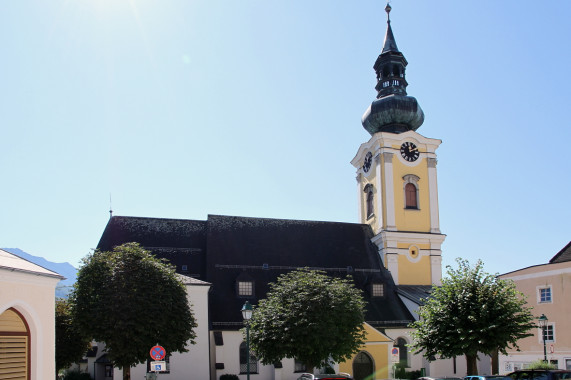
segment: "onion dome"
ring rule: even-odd
[[[399,51],[391,28],[390,17],[391,6],[387,4],[385,10],[387,14],[387,29],[382,50],[373,67],[377,75],[377,84],[375,88],[378,93],[377,98],[365,112],[362,118],[363,127],[372,135],[378,132],[400,133],[418,129],[424,121],[424,114],[415,98],[407,95],[406,88],[408,84],[405,77],[405,69],[408,63],[403,54]]]

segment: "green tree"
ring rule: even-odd
[[[91,338],[105,343],[107,352],[114,365],[123,370],[123,380],[130,380],[130,367],[146,361],[151,347],[159,342],[168,353],[177,352],[186,352],[186,343],[194,344],[196,322],[189,306],[185,287],[171,266],[166,264],[135,243],[128,243],[117,247],[110,251],[95,251],[84,258],[72,296],[74,304],[73,310],[74,319],[81,331]]]
[[[531,308],[527,307],[524,295],[516,290],[513,281],[504,280],[483,271],[483,262],[479,261],[472,268],[467,260],[457,259],[458,269],[447,268],[447,277],[442,280],[442,286],[433,288],[431,295],[419,309],[419,320],[411,324],[413,341],[412,346],[413,352],[423,352],[424,356],[430,360],[436,356],[447,358],[466,355],[468,375],[477,375],[477,354],[480,352],[491,356],[496,350],[506,355],[506,348],[518,348],[517,341],[522,338],[533,335],[528,331],[535,326]]]
[[[359,290],[355,288],[350,277],[342,279],[327,276],[324,272],[304,269],[291,272],[280,276],[276,283],[272,283],[266,299],[262,299],[254,310],[250,323],[250,342],[253,350],[264,364],[271,364],[286,358],[294,358],[304,363],[309,371],[326,365],[329,359],[339,362],[349,359],[363,345],[365,334],[363,325],[365,303]]]
[[[71,304],[67,299],[56,299],[55,318],[56,354],[56,372],[67,367],[71,366],[71,364],[79,362],[90,347],[90,340],[81,334],[78,330],[72,319]]]

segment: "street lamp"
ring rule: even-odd
[[[248,302],[250,301],[246,301],[241,310],[244,322],[246,326],[246,341],[247,363],[247,380],[250,380],[250,357],[249,336],[249,320],[251,319],[253,310],[252,305]]]
[[[544,357],[544,362],[547,363],[546,348],[546,337],[547,333],[548,319],[545,315],[546,314],[542,314],[538,319],[539,325],[541,328],[543,341]]]

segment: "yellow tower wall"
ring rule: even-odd
[[[421,158],[419,163],[415,166],[407,166],[397,157],[393,158],[395,218],[396,226],[399,231],[407,231],[430,232],[430,203],[428,187],[428,168],[426,158]],[[405,209],[404,188],[404,182],[403,177],[408,174],[415,175],[420,178],[418,182],[419,192],[418,202],[419,206],[419,210]],[[397,149],[398,145],[393,148]]]

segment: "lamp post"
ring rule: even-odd
[[[250,357],[249,336],[249,320],[251,319],[253,310],[252,305],[248,302],[250,301],[246,301],[241,310],[244,322],[246,326],[246,341],[247,363],[247,380],[250,380]]]
[[[547,363],[546,348],[546,337],[548,322],[548,318],[544,315],[546,314],[542,314],[538,319],[539,325],[541,327],[543,342],[544,358],[544,362]]]

